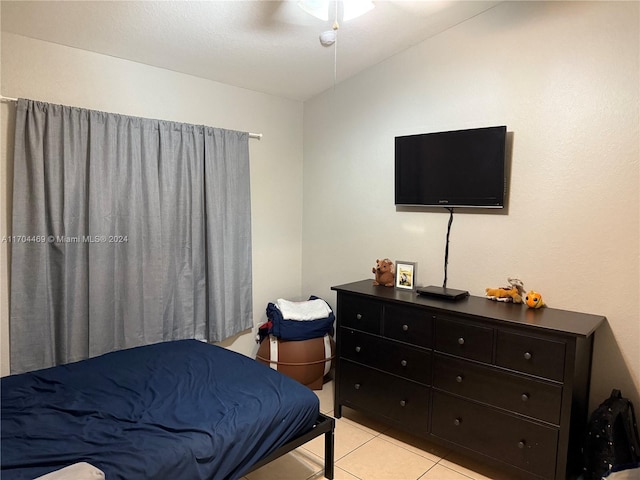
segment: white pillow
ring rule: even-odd
[[[636,466],[637,467],[621,470],[619,471],[611,472],[607,475],[605,475],[606,480],[640,480],[640,465]]]
[[[41,476],[33,480],[105,480],[105,474],[101,470],[86,462],[79,462]]]

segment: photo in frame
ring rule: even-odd
[[[416,291],[416,277],[417,263],[415,262],[402,261],[398,260],[395,267],[395,288],[403,290],[412,291]]]

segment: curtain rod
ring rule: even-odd
[[[0,102],[6,103],[17,102],[18,100],[17,98],[7,97],[0,95]],[[264,134],[260,133],[248,133],[249,138],[261,140]]]

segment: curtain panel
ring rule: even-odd
[[[12,374],[75,361],[114,350],[169,340],[191,338],[217,342],[252,326],[251,235],[248,133],[215,128],[126,116],[20,99],[17,106],[14,161],[10,334]]]

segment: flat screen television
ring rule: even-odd
[[[480,128],[402,136],[395,137],[395,205],[404,206],[504,208],[506,193],[505,153],[506,141],[506,125]]]

